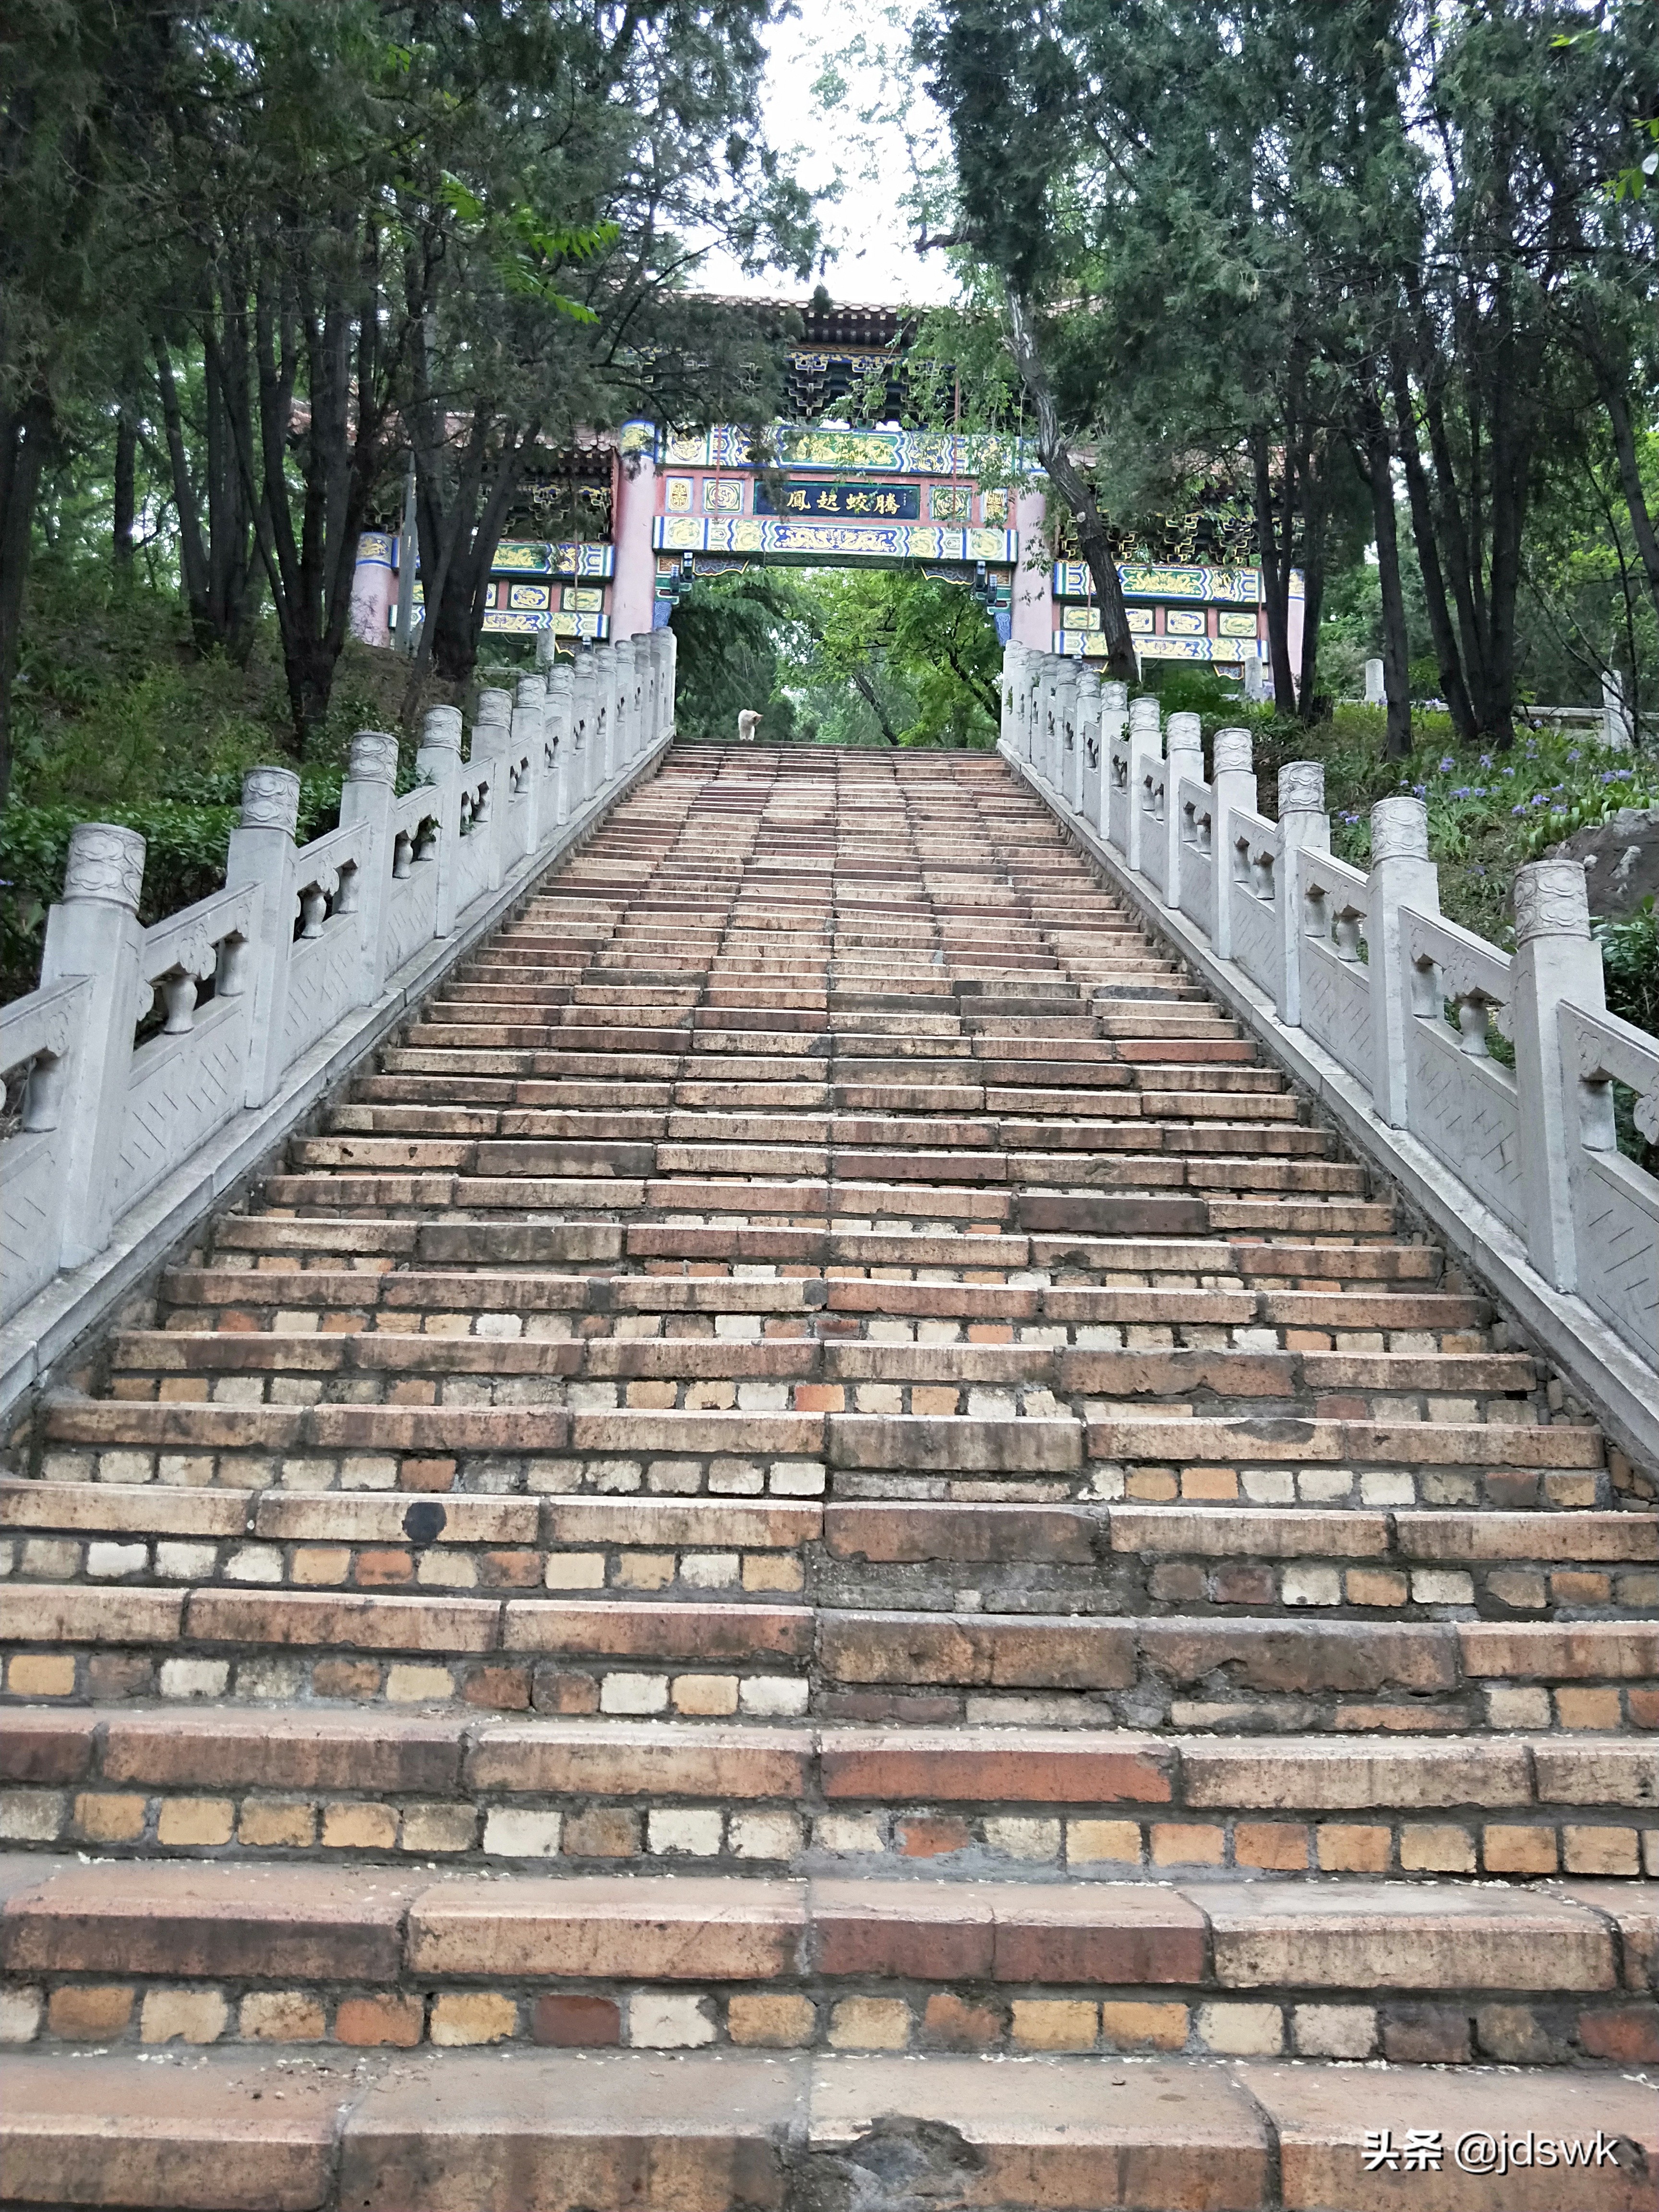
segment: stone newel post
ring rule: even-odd
[[[1146,824],[1146,788],[1148,776],[1154,774],[1163,755],[1159,710],[1156,698],[1143,696],[1132,702],[1128,712],[1129,759],[1125,855],[1130,867],[1139,872],[1144,869]]]
[[[240,825],[230,836],[226,867],[226,888],[259,885],[263,896],[251,952],[252,1000],[246,1104],[262,1105],[275,1093],[283,1071],[288,978],[297,898],[295,837],[300,795],[300,779],[291,770],[258,766],[244,775]]]
[[[1257,808],[1257,783],[1253,769],[1253,739],[1249,729],[1232,727],[1218,730],[1213,739],[1212,881],[1214,906],[1211,939],[1214,951],[1222,957],[1231,958],[1231,889],[1234,878],[1235,855],[1230,816],[1234,808],[1254,812]]]
[[[1079,798],[1081,760],[1078,742],[1077,708],[1079,669],[1075,661],[1061,659],[1054,670],[1055,745],[1054,782],[1067,811],[1074,811]]]
[[[1183,779],[1203,783],[1201,722],[1198,714],[1182,712],[1170,715],[1166,732],[1165,806],[1165,868],[1164,904],[1178,910],[1181,901],[1181,833],[1183,823],[1179,790]]]
[[[520,678],[515,687],[512,724],[513,760],[519,780],[513,811],[511,858],[514,860],[537,851],[551,822],[549,779],[544,760],[544,732],[547,697],[545,678],[539,672]]]
[[[580,811],[596,786],[598,777],[595,739],[596,714],[596,673],[592,653],[579,653],[572,668],[572,762],[570,794],[573,809]]]
[[[1592,1013],[1606,1008],[1601,952],[1590,933],[1585,874],[1580,863],[1565,859],[1542,860],[1520,868],[1514,884],[1516,949],[1511,972],[1510,1031],[1515,1049],[1522,1176],[1528,1251],[1535,1267],[1558,1290],[1573,1290],[1577,1283],[1568,1171],[1577,1136],[1576,1105],[1564,1066],[1559,1033],[1559,1011],[1564,999]]]
[[[391,733],[365,731],[355,733],[350,744],[349,775],[341,792],[341,823],[361,821],[368,825],[368,845],[360,872],[358,897],[362,963],[360,1002],[371,1005],[379,995],[386,978],[386,933],[393,843],[392,817],[398,759],[398,739]]]
[[[1301,1025],[1301,950],[1304,935],[1299,866],[1295,856],[1298,850],[1329,851],[1329,817],[1324,807],[1324,764],[1314,762],[1285,763],[1278,779],[1282,858],[1278,890],[1282,945],[1280,1018],[1288,1027]]]
[[[1407,1026],[1413,1018],[1412,982],[1401,951],[1398,911],[1403,902],[1426,915],[1438,915],[1437,871],[1429,858],[1425,805],[1413,797],[1379,800],[1370,809],[1371,854],[1366,933],[1373,1060],[1371,1085],[1373,1109],[1390,1127],[1407,1127]]]
[[[561,826],[570,818],[573,805],[572,671],[567,663],[550,667],[547,678],[547,703],[544,726],[546,742],[552,750],[550,823]]]
[[[1097,672],[1085,665],[1079,668],[1075,714],[1079,761],[1079,812],[1090,829],[1098,830],[1102,825],[1101,792],[1103,757],[1101,743],[1101,681]]]
[[[453,933],[456,911],[456,847],[459,829],[459,809],[455,788],[461,773],[462,717],[459,708],[440,705],[428,710],[422,720],[422,740],[416,757],[416,770],[434,787],[434,811],[440,822],[435,858],[438,871],[434,935],[443,939]]]
[[[65,1134],[62,1266],[76,1267],[104,1248],[112,1231],[111,1203],[136,1024],[141,1013],[143,933],[137,920],[146,848],[143,836],[122,826],[83,823],[71,831],[62,899],[48,913],[40,978],[42,989],[77,976],[89,979],[80,1061],[74,1086],[64,1097],[59,1123]]]

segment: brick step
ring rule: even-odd
[[[579,1116],[562,1114],[362,1104],[334,1109],[328,1136],[297,1140],[289,1152],[290,1167],[447,1166],[479,1172],[499,1154],[507,1172],[634,1176],[703,1173],[762,1178],[782,1176],[866,1181],[1031,1186],[1049,1195],[1075,1188],[1083,1200],[1103,1188],[1134,1191],[1173,1188],[1302,1194],[1360,1201],[1367,1187],[1364,1170],[1284,1142],[1285,1138],[1317,1133],[1267,1126],[1259,1145],[1237,1141],[1258,1133],[1207,1128],[1169,1130],[1133,1118],[1112,1126],[1105,1158],[1085,1158],[1074,1148],[1027,1151],[972,1145],[906,1149],[802,1139],[722,1136],[720,1125],[789,1118],[709,1115],[708,1133],[667,1134],[661,1123],[692,1121],[683,1115],[622,1115],[608,1137],[587,1131]],[[1309,1224],[1387,1231],[1394,1227],[1393,1208],[1382,1206],[1360,1213],[1308,1209]]]
[[[1309,2004],[1353,2008],[1348,2033],[1367,2056],[1419,2009],[1454,1996],[1497,2014],[1549,2017],[1556,2063],[1659,2054],[1659,2010],[1651,2001],[1659,1915],[1619,1884],[1567,1881],[1529,1890],[1334,1879],[1315,1887],[1219,1880],[1170,1884],[726,1875],[501,1873],[492,1878],[344,1866],[144,1863],[85,1865],[40,1856],[0,1906],[0,1969],[40,2000],[44,2044],[137,2042],[170,2020],[182,2041],[263,2041],[262,2022],[304,2008],[310,2041],[349,2043],[359,2006],[394,1994],[422,2042],[527,2043],[562,1997],[589,2000],[563,2015],[568,2039],[594,2045],[660,2042],[663,2020],[679,2019],[684,2042],[742,2042],[758,2015],[793,2047],[904,2048],[945,1992],[981,2012],[973,2045],[981,2051],[1102,2050],[1103,2005],[1113,2043],[1197,2054],[1274,2056],[1286,2048],[1287,2015]]]
[[[963,1390],[982,1385],[1066,1396],[1103,1395],[1121,1402],[1200,1394],[1207,1412],[1302,1413],[1304,1394],[1316,1394],[1314,1411],[1324,1417],[1532,1421],[1538,1369],[1530,1356],[1516,1353],[1336,1353],[1218,1350],[1081,1351],[1041,1344],[963,1342],[952,1324],[947,1336],[915,1344],[799,1337],[738,1342],[727,1338],[584,1336],[400,1336],[377,1330],[294,1336],[269,1332],[128,1330],[114,1340],[110,1356],[117,1396],[176,1399],[214,1395],[214,1376],[342,1375],[399,1378],[414,1376],[558,1376],[591,1380],[796,1383]],[[160,1378],[148,1392],[131,1386],[143,1375]],[[842,1406],[794,1410],[884,1410]],[[364,1231],[408,1225],[360,1224]],[[939,1410],[915,1403],[895,1411]]]
[[[1462,1730],[1476,1725],[1652,1728],[1659,1706],[1659,1628],[1609,1620],[1558,1625],[1346,1620],[959,1614],[828,1609],[766,1602],[392,1595],[204,1587],[171,1589],[14,1583],[3,1594],[9,1695],[96,1703],[115,1681],[133,1696],[444,1703],[467,1695],[571,1712],[800,1715],[877,1722],[1246,1729],[1275,1732]]]
[[[721,1159],[716,1173],[699,1176],[689,1160],[679,1173],[671,1156],[659,1173],[628,1174],[628,1147],[613,1147],[610,1159],[583,1163],[561,1145],[350,1138],[301,1139],[291,1147],[294,1170],[268,1179],[265,1201],[276,1207],[411,1206],[465,1208],[510,1205],[536,1211],[626,1212],[659,1218],[710,1212],[892,1220],[957,1221],[1076,1239],[1156,1234],[1204,1236],[1247,1231],[1300,1237],[1393,1238],[1397,1231],[1393,1206],[1328,1197],[1285,1198],[1199,1195],[1218,1183],[1252,1182],[1250,1170],[1234,1178],[1212,1163],[1119,1166],[1113,1190],[1005,1189],[988,1179],[964,1185],[918,1176],[900,1180],[860,1180],[853,1173],[779,1181]],[[1401,1273],[1430,1273],[1421,1261],[1401,1264]],[[667,1155],[700,1148],[662,1146]],[[445,1154],[459,1160],[453,1175]]]
[[[145,1482],[157,1477],[156,1455],[216,1454],[216,1480],[255,1488],[276,1471],[270,1454],[289,1455],[289,1480],[306,1488],[352,1487],[352,1462],[364,1455],[386,1462],[377,1479],[390,1482],[398,1455],[453,1456],[463,1488],[556,1490],[636,1486],[641,1477],[609,1466],[616,1454],[673,1458],[676,1488],[818,1495],[827,1476],[939,1477],[940,1498],[1005,1476],[1057,1478],[1059,1495],[1219,1502],[1243,1497],[1259,1505],[1342,1503],[1357,1493],[1359,1468],[1398,1468],[1403,1480],[1371,1488],[1371,1504],[1475,1504],[1483,1477],[1492,1504],[1605,1505],[1602,1438],[1589,1425],[1410,1420],[1382,1424],[1271,1415],[1239,1418],[1124,1414],[1081,1420],[1060,1413],[945,1414],[534,1403],[494,1407],[392,1403],[235,1404],[59,1396],[45,1409],[43,1470],[50,1479]],[[99,1454],[96,1469],[65,1463],[68,1447]],[[864,1482],[854,1494],[904,1496]]]
[[[1651,1739],[1585,1735],[1382,1738],[1157,1735],[1136,1732],[627,1721],[287,1706],[130,1703],[86,1707],[0,1706],[4,1834],[13,1847],[91,1847],[120,1855],[316,1856],[336,1864],[378,1851],[585,1869],[639,1862],[892,1874],[939,1860],[941,1870],[998,1871],[1044,1879],[1164,1880],[1168,1870],[1265,1879],[1312,1871],[1410,1878],[1457,1875],[1623,1877],[1659,1874],[1659,1748]]]
[[[1177,1138],[1185,1128],[1221,1124],[1230,1142],[1235,1131],[1319,1135],[1322,1152],[1330,1139],[1301,1123],[1299,1103],[1290,1093],[1118,1092],[1095,1095],[1073,1107],[1066,1094],[1032,1093],[1016,1103],[996,1092],[994,1108],[973,1086],[954,1086],[941,1095],[953,1100],[960,1093],[973,1103],[937,1109],[952,1129],[988,1110],[998,1118],[1018,1114],[1032,1127],[1031,1145],[1091,1149],[1087,1129],[1136,1119]],[[499,1075],[474,1073],[468,1066],[449,1074],[404,1065],[431,1055],[411,1055],[394,1047],[381,1055],[383,1073],[360,1079],[353,1087],[353,1100],[395,1105],[434,1103],[441,1108],[518,1108],[569,1113],[599,1110],[659,1112],[684,1121],[690,1110],[675,1094],[688,1090],[686,1083],[638,1082],[611,1086],[567,1079],[520,1080],[509,1070]],[[822,1097],[808,1102],[804,1112],[827,1127],[838,1118],[835,1103]],[[767,1086],[754,1086],[768,1094],[752,1102],[764,1119],[792,1112],[787,1102],[774,1101]],[[698,1100],[698,1110],[720,1115],[739,1111],[740,1102],[719,1096]],[[830,1087],[820,1084],[799,1086],[822,1092]],[[698,1091],[738,1088],[698,1085]],[[916,1109],[900,1104],[899,1114]]]
[[[555,1316],[583,1315],[581,1328],[635,1333],[650,1315],[682,1316],[674,1328],[693,1330],[692,1316],[707,1316],[702,1333],[739,1340],[807,1332],[904,1342],[927,1324],[1018,1331],[1048,1346],[1073,1341],[1110,1348],[1131,1328],[1142,1343],[1157,1344],[1165,1330],[1210,1346],[1217,1330],[1243,1331],[1249,1348],[1332,1349],[1426,1351],[1480,1351],[1491,1308],[1468,1293],[1375,1288],[1369,1292],[1256,1288],[1124,1288],[957,1279],[910,1280],[911,1269],[890,1268],[878,1280],[853,1271],[750,1278],[712,1264],[695,1276],[672,1270],[627,1274],[380,1273],[365,1271],[173,1270],[162,1280],[173,1328],[293,1332],[417,1328],[422,1310],[445,1317],[424,1326],[440,1334],[508,1333],[514,1318],[526,1335],[568,1334],[577,1324]],[[594,1255],[612,1252],[617,1231],[602,1224],[586,1229],[530,1226],[515,1231],[526,1257],[552,1267],[578,1235]],[[779,1231],[735,1231],[735,1263],[775,1261]],[[881,1241],[842,1234],[822,1240],[824,1262],[849,1258]],[[477,1233],[468,1224],[450,1224],[459,1237]],[[913,1240],[924,1257],[934,1240]]]
[[[1032,2057],[998,2066],[990,2097],[985,2065],[972,2055],[718,2051],[422,2050],[411,2058],[318,2051],[302,2063],[244,2046],[225,2051],[16,2055],[0,2071],[0,2151],[14,2195],[43,2207],[118,2201],[138,2212],[259,2212],[272,2205],[372,2212],[451,2212],[458,2203],[556,2212],[578,2203],[665,2212],[854,2203],[876,2172],[926,2189],[910,2201],[1100,2212],[1104,2176],[1115,2205],[1149,2212],[1200,2205],[1221,2212],[1382,2212],[1402,2200],[1401,2146],[1419,2142],[1416,2194],[1440,2212],[1492,2212],[1493,2181],[1458,2169],[1453,2147],[1473,2134],[1525,2142],[1571,2143],[1573,2212],[1646,2212],[1656,2138],[1650,2089],[1608,2072],[1557,2072],[1525,2078],[1484,2067],[1397,2066],[1367,2078],[1360,2112],[1351,2067],[1190,2057]],[[1560,2174],[1510,2171],[1501,2185],[1506,2212],[1560,2212]],[[1333,2008],[1312,2005],[1292,2014],[1292,2047],[1316,2053],[1347,2047]],[[1386,2130],[1394,2170],[1366,2172],[1364,2130]],[[773,2047],[785,2039],[765,2013],[739,2014],[739,2032]],[[1107,2054],[1146,2048],[1115,2012],[1101,2044]],[[550,2008],[538,2039],[559,2042],[578,2014]],[[953,2016],[942,2006],[915,2040],[936,2045]],[[348,2025],[362,2044],[380,2015],[368,2001]],[[948,2039],[971,2048],[971,2024]]]
[[[407,1489],[305,1492],[272,1484],[253,1491],[39,1480],[0,1484],[0,1528],[19,1532],[11,1549],[21,1577],[65,1583],[231,1584],[337,1589],[534,1589],[683,1596],[805,1594],[819,1604],[953,1613],[969,1603],[999,1613],[1249,1614],[1317,1609],[1328,1617],[1587,1620],[1659,1607],[1659,1520],[1638,1513],[1381,1512],[1219,1507],[751,1503],[728,1498],[542,1498],[456,1492],[411,1500]]]

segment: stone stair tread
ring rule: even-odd
[[[1420,2127],[1442,2142],[1442,2168],[1414,2177],[1436,2212],[1490,2212],[1492,2179],[1458,2171],[1450,2147],[1476,2131],[1616,2146],[1609,2161],[1574,2175],[1574,2212],[1644,2212],[1658,2133],[1647,2086],[1615,2076],[1526,2078],[1498,2070],[1394,2067],[1364,2076],[1361,2111],[1352,2068],[1175,2059],[1034,2057],[997,2064],[965,2056],[629,2051],[608,2055],[517,2051],[319,2057],[300,2070],[268,2051],[5,2059],[0,2138],[13,2195],[41,2204],[118,2203],[149,2212],[292,2212],[347,2203],[363,2212],[448,2212],[456,2203],[512,2205],[514,2212],[561,2212],[574,2203],[638,2205],[642,2212],[720,2212],[735,2203],[781,2207],[795,2191],[845,2191],[872,2170],[894,2165],[929,2187],[1042,2212],[1166,2212],[1200,2204],[1221,2212],[1382,2212],[1402,2199],[1400,2172],[1364,2172],[1364,2130],[1386,2127],[1395,2147]],[[1522,2170],[1505,2178],[1505,2212],[1560,2212],[1560,2172]]]

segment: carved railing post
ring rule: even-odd
[[[1067,813],[1075,812],[1080,798],[1082,760],[1078,741],[1077,714],[1079,665],[1070,659],[1059,659],[1055,671],[1056,787]]]
[[[484,842],[483,890],[492,891],[499,886],[504,873],[504,852],[512,836],[509,763],[512,751],[513,695],[499,688],[485,688],[480,691],[469,751],[468,767],[487,781],[486,811],[482,826]],[[476,815],[471,836],[480,834]]]
[[[1519,869],[1514,884],[1516,948],[1511,970],[1510,1032],[1515,1050],[1522,1174],[1528,1252],[1536,1267],[1556,1288],[1568,1291],[1577,1287],[1570,1171],[1578,1127],[1577,1075],[1565,1069],[1559,1018],[1564,1000],[1592,1014],[1606,1009],[1601,951],[1591,935],[1584,869],[1576,860],[1540,860]]]
[[[1103,759],[1100,742],[1101,685],[1097,672],[1084,665],[1079,670],[1077,684],[1076,724],[1079,770],[1078,811],[1091,830],[1098,830],[1102,823],[1101,799]]]
[[[610,787],[614,766],[615,680],[612,650],[608,643],[598,643],[586,657],[592,670],[592,704],[589,738],[590,756],[589,793],[599,793]]]
[[[579,651],[572,670],[572,778],[570,787],[573,810],[579,811],[585,806],[596,784],[595,726],[595,670],[592,653]]]
[[[514,860],[536,853],[545,833],[544,820],[550,820],[550,781],[546,769],[544,736],[547,699],[545,678],[539,673],[520,678],[515,689],[512,726],[512,755],[519,781],[514,801],[514,834],[511,857]]]
[[[360,1002],[373,1005],[386,980],[387,932],[392,860],[392,817],[399,750],[395,734],[362,730],[351,738],[349,774],[341,791],[340,822],[362,822],[369,828],[369,843],[360,871],[357,911],[360,921],[362,966]]]
[[[1230,817],[1232,808],[1255,812],[1257,804],[1257,783],[1253,769],[1253,739],[1249,729],[1231,726],[1216,732],[1212,750],[1212,865],[1213,914],[1210,933],[1212,948],[1220,957],[1232,957],[1231,891],[1236,860]]]
[[[252,999],[245,1103],[263,1105],[277,1090],[284,1066],[289,963],[296,913],[295,835],[300,794],[300,778],[289,769],[266,766],[253,769],[244,775],[240,825],[230,836],[226,866],[226,888],[261,887],[259,918],[250,963]]]
[[[1370,809],[1371,854],[1367,937],[1372,1055],[1371,1101],[1378,1117],[1392,1127],[1407,1127],[1407,1025],[1413,1019],[1413,981],[1401,950],[1399,909],[1403,902],[1428,915],[1439,914],[1437,871],[1428,857],[1426,807],[1416,798],[1397,797],[1377,801]]]
[[[573,805],[572,672],[568,664],[560,663],[550,669],[547,679],[547,704],[544,727],[546,741],[552,750],[552,796],[550,822],[554,827],[562,826],[569,819]]]
[[[1288,1027],[1301,1025],[1301,951],[1304,935],[1300,864],[1296,855],[1302,850],[1329,852],[1329,817],[1324,805],[1324,766],[1319,762],[1286,763],[1280,769],[1279,785],[1282,884],[1279,901],[1282,939],[1280,1018]]]
[[[137,919],[146,847],[142,835],[116,824],[80,824],[71,832],[62,898],[48,913],[41,971],[42,989],[76,976],[88,979],[89,993],[73,1092],[62,1102],[60,1125],[64,1133],[64,1215],[60,1266],[75,1267],[106,1245],[112,1231],[112,1199],[136,1024],[140,1014],[142,932]]]
[[[428,710],[422,720],[422,741],[416,753],[416,768],[435,789],[434,810],[439,823],[435,862],[437,869],[434,936],[440,939],[453,933],[457,909],[457,872],[459,815],[455,788],[461,775],[462,718],[459,708],[440,705]]]
[[[1203,781],[1201,720],[1196,713],[1179,712],[1170,716],[1166,732],[1165,798],[1165,865],[1164,903],[1177,910],[1180,905],[1182,811],[1179,789],[1183,778],[1200,784]]]
[[[1136,697],[1128,708],[1129,758],[1125,856],[1130,866],[1138,872],[1144,870],[1145,785],[1155,763],[1161,761],[1163,750],[1158,703],[1154,696]]]

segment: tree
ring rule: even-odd
[[[15,0],[0,21],[0,803],[10,785],[10,699],[33,520],[41,478],[73,403],[106,378],[109,357],[124,349],[133,304],[129,289],[115,274],[135,239],[147,234],[151,220],[152,137],[173,61],[180,8],[158,0]]]

